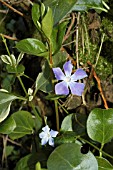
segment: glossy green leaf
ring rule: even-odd
[[[46,58],[48,53],[46,48],[44,44],[40,41],[36,39],[30,38],[26,38],[28,39],[24,39],[20,41],[16,44],[16,48],[21,51],[28,54],[39,56],[44,56],[42,57],[46,56]]]
[[[51,8],[48,8],[47,12],[43,19],[41,25],[42,23],[42,29],[47,38],[49,38],[49,40],[52,32],[53,24],[53,19],[52,12]]]
[[[16,99],[18,99],[18,97],[14,95],[9,93],[3,89],[0,89],[0,105],[5,103],[10,102]]]
[[[90,9],[88,8],[93,8],[102,10],[106,10],[103,8],[102,7],[102,1],[100,0],[86,0],[88,1],[80,0],[55,0],[53,1],[49,0],[45,0],[44,3],[45,5],[50,7],[53,11],[54,24],[56,24],[67,15],[67,14],[72,12],[73,10],[78,11],[84,11]]]
[[[31,113],[30,113],[26,111],[20,110],[22,111],[18,111],[14,113],[13,114],[12,116],[15,121],[16,125],[16,127],[13,132],[9,135],[11,137],[9,138],[16,139],[17,139],[26,135],[27,134],[32,134],[33,132],[34,125],[34,121],[32,116]]]
[[[54,24],[56,24],[65,16],[66,16],[67,13],[69,13],[71,9],[77,1],[78,0],[69,0],[71,1],[67,0],[56,0],[52,1],[50,0],[46,0],[44,3],[45,5],[50,7],[51,8],[53,12]]]
[[[90,114],[89,115],[87,122],[87,132],[89,136],[91,139],[99,142],[103,144],[104,144],[110,141],[113,136],[113,109],[103,109],[97,108],[93,110],[92,110]]]
[[[86,129],[87,115],[85,112],[85,110],[82,110],[82,106],[79,108],[81,109],[76,112],[78,113],[73,113],[72,122],[72,127],[74,132],[75,132],[79,135],[83,135],[84,134],[85,136],[86,132]]]
[[[73,114],[70,114],[66,116],[63,120],[61,126],[61,131],[72,131],[73,130],[72,127],[72,118]]]
[[[61,145],[54,150],[50,156],[47,163],[48,170],[75,170],[98,170],[98,166],[96,158],[95,158],[91,152],[86,153],[88,154],[83,154],[80,152],[81,148],[82,147],[78,144],[74,143],[66,144]]]
[[[9,118],[0,124],[0,133],[5,134],[11,134],[9,133],[13,132],[14,128],[15,130],[16,124],[13,118],[13,117],[10,116]]]
[[[98,164],[98,170],[113,170],[113,167],[109,161],[104,158],[100,157],[96,157]]]
[[[101,11],[106,11],[107,13],[107,10],[103,8],[102,1],[103,0],[88,0],[86,1],[82,0],[78,0],[76,4],[73,6],[72,10],[77,11],[85,11],[91,8],[96,9],[103,10]]]
[[[9,93],[2,90],[0,92],[0,122],[1,122],[5,119],[6,119],[9,114],[10,110],[10,107],[13,100],[18,99],[18,97]]]
[[[52,52],[54,56],[60,49],[62,45],[64,34],[65,36],[65,33],[68,22],[63,22],[59,24],[55,27],[53,29],[51,37],[52,48]],[[58,62],[58,59],[57,60]]]
[[[38,90],[40,90],[44,92],[48,93],[52,91],[52,87],[51,76],[50,78],[51,74],[51,70],[49,65],[47,61],[46,60],[42,69],[42,70],[41,74],[40,72],[36,80],[35,90],[35,94]]]
[[[59,136],[58,136],[54,139],[55,145],[55,146],[68,143],[76,143],[77,142],[78,143],[78,141],[76,139],[77,136],[75,132],[71,131],[65,131],[64,133],[64,130],[62,134],[62,128]],[[80,144],[80,141],[79,143]]]
[[[40,11],[40,5],[35,3],[33,3],[32,10],[32,19],[36,27],[39,28],[38,23],[37,25],[37,21],[39,20],[41,14]]]

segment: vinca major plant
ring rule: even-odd
[[[79,43],[83,34],[79,34],[79,30],[80,18],[83,18],[90,8],[91,9],[107,12],[108,8],[106,2],[99,0],[81,1],[71,0],[45,0],[42,4],[41,0],[32,4],[31,17],[39,38],[34,38],[30,37],[16,42],[15,45],[17,52],[16,54],[12,54],[9,49],[4,35],[2,35],[2,40],[7,51],[7,54],[1,55],[1,60],[6,66],[6,72],[14,77],[14,82],[17,81],[22,90],[22,93],[17,92],[14,88],[10,91],[4,88],[0,88],[0,133],[6,137],[9,142],[16,143],[18,147],[26,148],[27,152],[23,152],[23,156],[16,161],[15,170],[77,170],[96,170],[109,169],[113,170],[112,159],[113,161],[113,155],[104,150],[104,146],[113,140],[113,108],[98,108],[94,106],[90,109],[90,105],[87,106],[88,98],[88,94],[90,94],[90,85],[92,76],[96,77],[94,64],[88,64],[78,58],[83,56],[82,52],[86,50],[86,55],[89,55],[86,48],[88,42],[86,42],[80,46]],[[41,61],[41,70],[37,76],[36,80],[32,82],[32,86],[27,89],[25,83],[24,85],[23,77],[30,79],[25,73],[26,68],[22,62],[26,54],[30,57],[39,57]],[[74,107],[70,110],[66,108],[67,104]],[[14,111],[13,107],[18,103],[19,107]],[[98,78],[97,81],[97,87],[101,95],[102,93],[98,85]],[[90,110],[90,111],[86,114],[84,107]],[[74,45],[70,44],[69,40],[75,43]],[[75,26],[71,26],[74,20]],[[72,40],[73,34],[75,40]],[[23,141],[26,141],[23,146]],[[42,96],[43,100],[39,97]],[[93,63],[91,61],[87,63]],[[81,110],[83,110],[82,115]]]

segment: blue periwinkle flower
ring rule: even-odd
[[[56,137],[58,133],[58,132],[51,129],[51,131],[48,125],[47,125],[41,129],[44,131],[40,133],[39,136],[41,139],[41,145],[45,145],[48,141],[49,145],[54,146],[54,137]]]
[[[70,89],[72,94],[75,95],[81,96],[84,90],[85,85],[83,84],[85,83],[81,83],[77,82],[76,81],[84,78],[88,76],[87,75],[86,72],[82,69],[81,68],[77,69],[75,73],[73,74],[72,75],[72,70],[73,66],[71,62],[71,60],[68,61],[63,65],[64,73],[62,71],[59,67],[55,68],[53,68],[53,71],[55,76],[57,80],[61,80],[61,82],[57,83],[55,86],[55,93],[58,95],[68,95],[69,93],[69,89]]]

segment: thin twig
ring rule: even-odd
[[[24,14],[14,8],[5,2],[1,0],[0,1],[1,3],[6,6],[13,11],[23,17],[24,17]]]
[[[94,68],[95,68],[98,62],[100,55],[100,54],[102,47],[105,35],[105,33],[102,35],[101,42],[98,54],[97,55],[96,62],[94,66]]]
[[[16,41],[19,40],[15,37],[10,37],[9,35],[1,34],[0,35],[3,35],[5,38]]]
[[[1,25],[5,19],[8,13],[9,9],[8,9],[6,14],[5,12],[5,16],[1,19],[0,24]]]
[[[0,10],[0,13],[7,14],[8,10]]]
[[[22,3],[24,1],[22,0],[18,0],[16,3],[15,1],[10,3],[13,5],[16,5]]]
[[[78,12],[77,21],[76,34],[76,58],[77,64],[77,68],[79,68],[79,60],[78,47],[78,42],[79,32],[79,28],[78,30],[79,26],[80,14],[80,12]]]
[[[73,12],[72,14],[72,18],[70,26],[69,26],[67,31],[63,39],[63,42],[67,40],[70,35],[70,32],[73,26],[75,21],[75,16]]]
[[[8,138],[7,137],[7,141],[8,141],[13,144],[18,146],[22,147],[22,145]],[[0,135],[0,138],[4,138],[4,135]]]
[[[90,51],[89,41],[89,37],[86,24],[85,21],[83,14],[82,17],[82,21],[84,28],[86,37],[86,41],[85,45],[86,43],[86,47],[88,51],[88,52],[89,57],[91,52]]]
[[[7,143],[8,135],[5,136],[3,136],[3,148],[2,161],[2,166],[4,164],[4,160],[6,160],[5,163],[7,168],[7,162],[6,149]]]
[[[92,65],[90,61],[88,61],[88,66],[89,64],[92,68],[92,71],[93,75],[97,82],[99,91],[100,91],[100,93],[104,103],[104,107],[107,109],[108,109],[108,105],[104,95],[103,92],[101,85],[101,82],[95,71],[93,66]]]

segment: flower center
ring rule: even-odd
[[[52,137],[51,136],[49,132],[47,134],[48,138]]]
[[[65,76],[65,81],[68,82],[72,81],[71,80],[71,77],[67,76],[66,78]]]

